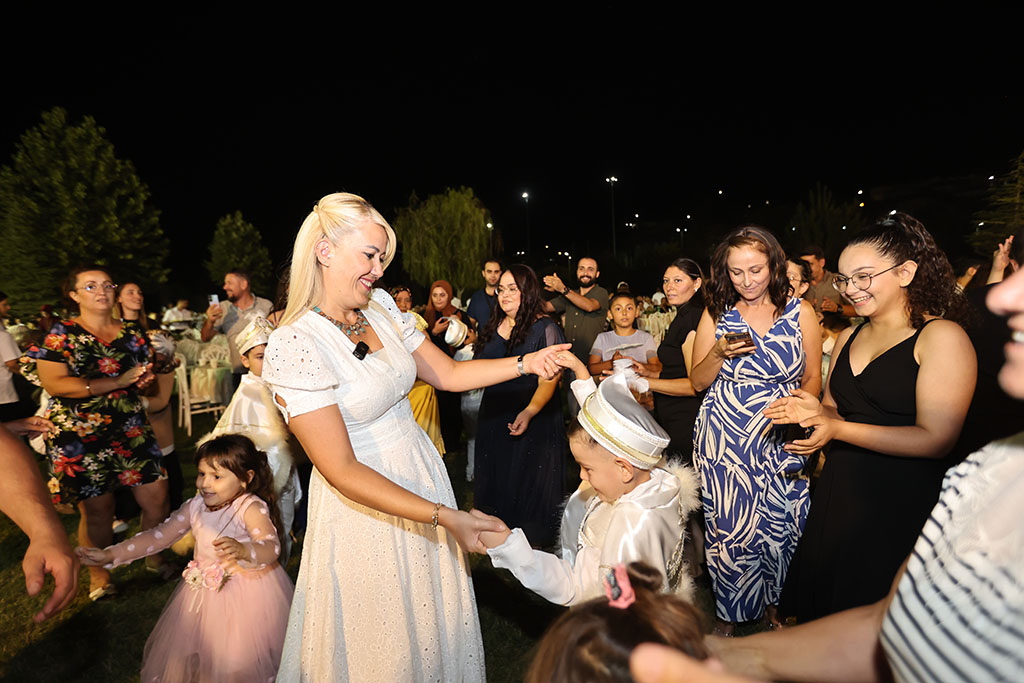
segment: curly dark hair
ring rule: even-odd
[[[710,280],[706,288],[707,307],[712,319],[716,320],[736,304],[740,296],[729,276],[727,261],[730,250],[737,248],[750,247],[766,255],[771,276],[768,286],[768,295],[776,310],[776,316],[781,316],[790,296],[790,284],[788,279],[785,253],[778,241],[766,228],[756,225],[743,225],[730,232],[717,246],[711,260]]]
[[[893,212],[859,233],[846,246],[870,245],[881,255],[899,265],[911,259],[918,265],[913,279],[906,289],[908,317],[913,328],[918,329],[924,325],[924,315],[940,316],[962,324],[966,318],[967,306],[962,296],[956,292],[953,270],[947,257],[921,222],[908,214],[901,212]]]
[[[532,268],[523,264],[512,264],[501,274],[511,273],[520,293],[521,298],[511,335],[506,345],[507,351],[525,341],[533,324],[539,319],[546,316],[541,288],[536,275]],[[473,347],[474,354],[478,353],[497,333],[497,329],[505,316],[500,311],[500,306],[496,306],[495,310],[479,335]]]
[[[629,657],[634,648],[645,642],[667,645],[698,659],[705,659],[710,655],[703,642],[704,636],[699,614],[691,604],[674,595],[659,593],[663,582],[661,574],[648,564],[633,562],[626,567],[636,600],[626,608],[611,606],[607,598],[601,597],[584,603],[563,614],[547,631],[539,644],[525,680],[529,683],[556,681],[598,683],[615,683],[632,680],[629,669]]]
[[[197,448],[194,459],[196,466],[204,459],[210,459],[215,466],[227,469],[242,481],[247,481],[249,471],[253,471],[253,480],[246,485],[246,490],[263,500],[269,508],[271,519],[278,533],[279,539],[283,539],[283,524],[274,488],[274,477],[265,452],[258,450],[252,440],[242,434],[228,433],[213,438],[203,443]]]

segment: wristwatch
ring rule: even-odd
[[[570,292],[570,288],[567,286],[565,286],[562,292],[562,295],[565,296]]]

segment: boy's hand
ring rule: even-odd
[[[574,371],[577,380],[585,380],[591,377],[589,370],[577,356],[569,351],[561,351],[555,355],[555,362],[562,367]]]
[[[511,534],[511,530],[498,518],[474,509],[469,513],[478,518],[501,522],[505,527],[504,531],[498,532],[481,531],[479,537],[482,544],[489,549],[494,548],[503,544]]]

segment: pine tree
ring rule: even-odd
[[[796,249],[815,244],[823,249],[828,258],[836,256],[848,240],[850,235],[865,220],[858,208],[851,203],[837,204],[830,189],[819,182],[810,192],[806,201],[798,204],[790,225],[783,233],[783,238]]]
[[[103,129],[89,116],[74,124],[63,109],[56,108],[43,114],[41,123],[20,136],[10,163],[0,168],[0,287],[9,294],[17,315],[34,315],[41,304],[60,301],[60,282],[71,269],[82,264],[96,264],[110,269],[113,277],[132,277],[145,285],[163,283],[169,274],[165,264],[168,246],[159,225],[159,212],[149,201],[149,190],[136,174],[132,162],[118,158]]]
[[[1009,236],[1019,234],[1024,227],[1024,150],[1018,157],[1010,161],[1011,167],[1009,172],[993,181],[990,188],[986,207],[975,215],[977,221],[973,232],[968,238],[969,243],[982,255],[989,256],[999,243]]]
[[[399,210],[393,224],[399,241],[403,267],[414,280],[427,286],[438,278],[449,281],[457,296],[461,292],[474,290],[480,286],[480,261],[489,256],[490,234],[488,230],[489,213],[470,187],[463,187],[456,190],[449,188],[442,194],[432,195],[421,201],[414,193],[408,206]]]
[[[268,249],[262,243],[261,234],[255,226],[244,219],[240,210],[219,219],[209,248],[210,258],[204,264],[213,282],[220,283],[229,270],[240,269],[248,273],[251,278],[250,286],[253,292],[262,296],[273,298],[276,292],[271,288],[273,281],[272,263]]]

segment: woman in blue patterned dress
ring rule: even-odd
[[[716,597],[716,633],[730,635],[736,622],[765,617],[771,626],[777,626],[776,609],[789,562],[796,547],[808,509],[808,480],[803,471],[805,458],[783,452],[787,429],[775,426],[761,413],[769,404],[799,387],[817,396],[821,387],[821,332],[812,306],[791,295],[785,256],[777,240],[763,228],[748,225],[734,230],[718,245],[712,258],[710,283],[705,290],[708,305],[698,326],[692,355],[701,362],[694,367],[690,379],[698,391],[708,388],[694,428],[694,460],[701,477],[705,521],[707,562]]]

